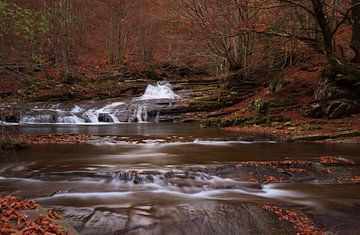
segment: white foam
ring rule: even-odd
[[[83,111],[83,108],[82,108],[77,105],[75,105],[73,109],[70,111],[73,113],[79,113]]]
[[[115,198],[120,198],[125,197],[132,194],[134,192],[75,192],[73,193],[60,193],[53,195],[50,197],[37,198],[36,200],[43,201],[54,199],[83,199],[100,198],[104,198],[108,199]]]
[[[149,121],[148,110],[149,105],[147,101],[157,99],[167,99],[174,100],[179,98],[179,96],[173,92],[171,85],[167,82],[160,82],[155,85],[148,85],[144,94],[144,95],[129,102],[128,104],[124,102],[119,102],[105,103],[101,108],[94,107],[96,104],[85,104],[79,103],[72,106],[56,104],[54,105],[41,105],[41,107],[35,106],[23,112],[19,124],[79,124],[90,123],[94,125],[105,123],[120,123],[120,120],[128,118],[129,122],[147,123]],[[159,111],[154,121],[158,123],[159,117]],[[99,120],[100,115],[103,115],[105,120],[101,119],[102,123]],[[127,115],[127,113],[131,114],[128,117],[123,115]]]
[[[159,82],[155,85],[148,85],[145,91],[144,95],[136,99],[137,100],[145,100],[164,99],[170,99],[174,100],[179,98],[181,97],[176,94],[175,94],[170,83],[166,82]]]
[[[60,117],[57,119],[57,123],[70,124],[75,124],[84,123],[84,120],[80,118],[73,114],[70,115],[72,116],[66,116]]]

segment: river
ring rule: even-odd
[[[37,144],[26,150],[1,152],[0,165],[0,194],[12,194],[24,198],[34,199],[46,208],[58,210],[81,234],[280,234],[310,233],[316,231],[343,233],[352,233],[360,230],[360,188],[356,182],[359,177],[360,149],[358,144],[323,144],[275,142],[267,136],[241,135],[215,128],[200,128],[199,124],[173,123],[186,120],[178,111],[187,112],[179,98],[186,97],[187,91],[181,96],[174,93],[169,83],[159,83],[153,86],[149,85],[143,96],[127,100],[115,100],[55,103],[33,103],[10,107],[18,114],[9,116],[4,131],[32,135],[57,134],[87,134],[94,137],[86,143],[76,144]]]
[[[134,123],[130,124],[91,125],[22,125],[13,127],[17,132],[29,134],[68,133],[88,133],[99,137],[88,143],[80,144],[33,145],[31,149],[15,152],[2,153],[0,168],[0,192],[37,200],[44,207],[59,210],[72,225],[83,234],[287,234],[295,232],[292,227],[287,227],[258,206],[269,204],[298,210],[313,219],[322,231],[348,232],[360,231],[360,210],[356,210],[360,205],[360,187],[355,184],[335,184],[325,180],[305,180],[297,182],[273,183],[263,183],[252,180],[242,170],[234,167],[245,161],[311,160],[324,155],[338,155],[360,162],[360,149],[358,145],[283,143],[268,141],[264,138],[253,139],[236,137],[233,133],[211,128],[202,129],[192,124],[177,124]]]

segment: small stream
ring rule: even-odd
[[[279,143],[260,137],[238,136],[234,133],[212,128],[202,129],[195,124],[170,124],[149,122],[145,116],[136,117],[137,122],[116,122],[114,117],[110,123],[99,123],[100,113],[108,113],[121,120],[115,111],[129,103],[111,103],[96,109],[97,121],[87,125],[83,117],[89,110],[80,105],[71,113],[82,119],[75,124],[71,121],[53,123],[33,121],[7,127],[7,131],[12,131],[25,134],[90,134],[98,137],[88,143],[81,144],[35,145],[29,150],[2,152],[0,160],[0,192],[37,200],[44,207],[59,210],[66,219],[82,234],[287,234],[296,232],[291,228],[286,227],[258,206],[262,204],[278,205],[287,208],[295,208],[314,219],[323,231],[360,231],[360,199],[360,187],[356,185],[342,185],[316,180],[292,183],[260,183],[252,180],[237,166],[245,161],[311,160],[324,155],[335,155],[353,159],[356,163],[360,163],[360,150],[359,145],[288,143]],[[129,102],[153,102],[150,97],[159,93],[155,86],[140,99]],[[179,97],[167,90],[166,97],[174,101]]]
[[[46,124],[74,124],[91,125],[123,123],[130,123],[134,122],[141,123],[151,122],[155,123],[162,122],[173,122],[179,118],[177,114],[170,115],[166,115],[166,111],[171,110],[177,107],[176,102],[181,97],[175,94],[170,83],[166,82],[159,82],[154,85],[149,84],[146,89],[144,95],[128,100],[122,100],[112,99],[97,101],[89,101],[67,102],[62,103],[56,102],[34,102],[17,105],[10,105],[4,109],[10,110],[16,114],[4,120],[4,125],[23,125]]]
[[[299,143],[251,142],[231,140],[214,140],[216,129],[202,129],[189,125],[171,125],[159,124],[155,127],[150,124],[119,124],[108,130],[99,128],[97,134],[112,135],[116,132],[131,139],[135,133],[137,138],[144,133],[151,133],[151,139],[143,134],[141,143],[134,141],[112,141],[99,139],[91,143],[71,145],[35,145],[29,150],[6,154],[1,160],[0,169],[0,192],[37,200],[45,207],[57,209],[83,234],[192,234],[196,233],[203,234],[246,234],[250,233],[272,234],[268,227],[281,232],[281,225],[271,223],[264,213],[255,204],[266,203],[301,208],[322,220],[326,217],[329,221],[341,219],[342,229],[347,223],[352,228],[358,226],[354,223],[360,214],[352,209],[360,206],[360,188],[356,185],[334,185],[318,182],[275,184],[261,184],[250,181],[239,172],[233,172],[232,165],[245,161],[263,161],[293,159],[300,160],[310,160],[323,155],[334,154],[348,157],[360,162],[358,145],[322,145]],[[65,129],[61,129],[61,133],[80,131],[76,126],[69,126]],[[164,135],[177,136],[178,142],[165,142]],[[183,139],[191,133],[192,139]],[[331,222],[327,229],[332,229]]]

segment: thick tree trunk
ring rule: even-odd
[[[352,49],[355,53],[355,55],[352,62],[356,63],[360,63],[360,0],[352,0],[352,7],[353,5],[352,14],[352,18],[353,22],[352,27],[352,36],[350,45]]]
[[[327,20],[325,11],[324,7],[325,5],[325,1],[323,0],[311,0],[315,17],[320,27],[323,37],[324,44],[327,57],[329,61],[333,66],[337,66],[339,63],[333,47],[333,34],[331,29],[330,24]]]
[[[359,81],[360,75],[360,71],[354,65],[340,61],[335,52],[333,45],[333,33],[330,24],[327,19],[325,10],[324,8],[326,4],[324,0],[311,0],[314,14],[317,21],[320,27],[323,36],[323,40],[326,53],[328,60],[332,67],[333,72],[336,74],[344,74],[349,82],[354,82]],[[360,10],[357,6],[353,10],[353,16],[354,22],[353,29],[353,33],[351,45],[356,54],[354,61],[359,60],[360,44],[360,28],[359,24],[360,20]],[[352,0],[352,4],[357,4],[360,0]]]

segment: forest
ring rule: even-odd
[[[0,234],[165,234],[291,234],[352,233],[360,230],[359,217],[360,147],[360,0],[42,0],[0,0]]]

